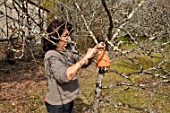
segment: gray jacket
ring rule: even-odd
[[[70,82],[68,79],[66,73],[67,68],[72,65],[76,63],[79,59],[79,57],[78,55],[71,52],[65,51],[61,51],[49,50],[45,55],[44,61],[45,65],[45,73],[47,77],[48,81],[48,85],[46,97],[46,100],[49,104],[54,105],[60,105],[65,104],[72,101],[79,96],[81,91],[80,90],[77,78],[77,74]]]

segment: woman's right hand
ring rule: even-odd
[[[89,48],[85,56],[83,57],[88,60],[89,59],[93,58],[98,51],[98,49],[96,48]]]
[[[97,52],[101,49],[105,49],[105,44],[102,42],[100,42],[100,43],[95,46],[96,47],[90,48],[89,48],[85,56],[84,55],[85,60],[87,60],[93,58]]]

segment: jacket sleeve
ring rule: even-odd
[[[45,68],[47,76],[49,76],[51,78],[55,79],[58,83],[62,83],[69,82],[68,78],[67,77],[67,68],[66,64],[59,59],[59,58],[55,56],[51,56],[51,57],[45,60]]]

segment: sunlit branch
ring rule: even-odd
[[[83,19],[85,26],[87,29],[89,33],[93,39],[96,44],[98,44],[98,42],[95,36],[92,31],[88,25],[88,24],[83,14],[81,13],[81,18]],[[76,1],[75,4],[77,8],[79,11],[79,12],[82,12],[80,8],[80,7]]]

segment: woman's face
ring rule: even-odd
[[[67,43],[68,40],[69,32],[66,28],[60,38],[60,40],[58,44],[58,46],[61,50],[61,48],[65,48],[67,46],[68,42]]]

